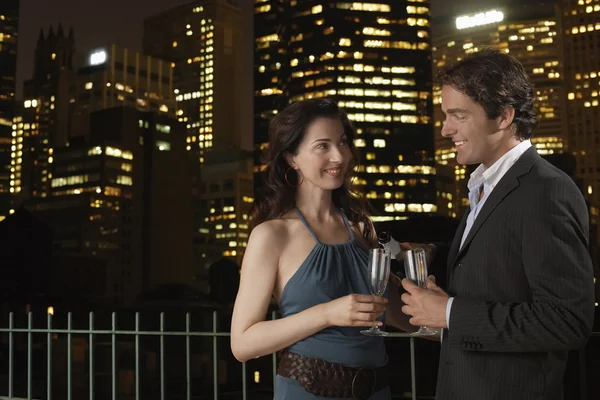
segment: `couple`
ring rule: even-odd
[[[346,114],[328,99],[308,100],[291,105],[276,116],[271,123],[265,193],[255,209],[252,231],[241,269],[241,281],[232,319],[231,346],[236,359],[243,361],[280,351],[274,399],[390,399],[384,339],[358,333],[385,313],[385,322],[404,331],[415,331],[419,325],[442,329],[437,400],[478,400],[561,399],[563,375],[568,351],[582,346],[590,335],[593,316],[593,274],[588,249],[588,214],[584,199],[571,179],[539,156],[529,141],[535,120],[533,87],[520,63],[510,55],[487,49],[444,69],[439,76],[445,120],[442,135],[455,142],[459,164],[480,164],[469,179],[470,209],[463,219],[448,253],[448,287],[445,291],[429,279],[426,291],[405,279],[401,283],[403,295],[394,287],[382,297],[370,296],[366,278],[368,248],[377,247],[376,234],[363,202],[352,193],[350,176],[358,158],[353,143],[356,133]],[[271,321],[264,319],[272,297],[277,301],[283,318]],[[437,244],[437,257],[444,253],[444,244]]]

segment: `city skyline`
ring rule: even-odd
[[[142,43],[144,19],[172,8],[191,3],[191,0],[174,0],[168,3],[161,0],[130,0],[126,2],[115,0],[107,0],[101,3],[82,3],[75,0],[55,0],[52,8],[44,8],[45,2],[40,0],[21,0],[20,30],[19,34],[17,80],[17,99],[22,99],[23,92],[22,88],[23,82],[32,76],[34,62],[33,55],[37,39],[42,28],[45,32],[52,26],[56,29],[60,22],[67,32],[71,26],[74,32],[77,51],[86,52],[104,45],[113,44],[136,51],[142,51]],[[254,6],[250,1],[242,1],[249,6]],[[115,10],[123,10],[117,14]]]
[[[168,3],[161,0],[130,0],[126,2],[115,0],[107,0],[101,3],[83,3],[76,0],[55,0],[52,8],[44,8],[44,0],[21,0],[20,30],[19,34],[17,80],[17,99],[22,99],[22,86],[24,81],[30,78],[33,68],[33,55],[37,38],[41,29],[47,30],[53,25],[55,30],[59,23],[62,23],[66,30],[73,26],[76,42],[76,46],[79,51],[87,51],[108,43],[115,44],[129,49],[138,51],[142,51],[143,23],[144,19],[148,17],[178,6],[193,2],[189,0],[174,0]],[[432,16],[453,12],[455,6],[443,0],[430,0],[432,11]],[[461,7],[466,5],[473,4],[483,7],[485,3],[492,5],[505,0],[493,1],[487,0],[483,1],[469,0],[461,3]],[[242,6],[247,6],[248,10],[253,7],[253,0],[244,0]],[[115,10],[124,10],[120,13],[115,13]]]

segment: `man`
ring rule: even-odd
[[[448,253],[448,292],[444,292],[430,279],[425,290],[404,279],[401,284],[408,292],[402,295],[404,313],[411,316],[411,325],[443,328],[436,400],[494,400],[561,399],[563,377],[568,351],[582,347],[591,333],[593,318],[593,272],[588,250],[588,209],[578,188],[568,176],[541,158],[529,141],[536,121],[534,107],[535,91],[522,65],[512,56],[493,50],[484,50],[444,69],[438,77],[442,92],[442,108],[446,116],[441,134],[455,143],[458,163],[479,165],[468,182],[470,207],[463,219]]]

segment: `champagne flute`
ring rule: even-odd
[[[391,254],[389,250],[378,248],[370,249],[369,254],[368,279],[368,283],[371,294],[378,296],[382,296],[386,290],[389,278],[391,262]],[[370,336],[389,336],[387,332],[380,330],[378,326],[373,325],[370,329],[361,331],[362,334]]]
[[[425,249],[420,248],[404,251],[403,255],[406,278],[412,281],[418,286],[425,289],[428,275]],[[430,336],[439,334],[439,331],[428,328],[425,326],[421,326],[418,331],[411,334],[411,336]]]

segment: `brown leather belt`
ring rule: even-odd
[[[359,400],[368,400],[373,393],[383,389],[389,385],[389,379],[387,366],[374,369],[353,368],[315,358],[304,356],[283,349],[280,354],[277,372],[280,376],[294,379],[298,381],[306,391],[317,396],[333,398],[353,398]]]

